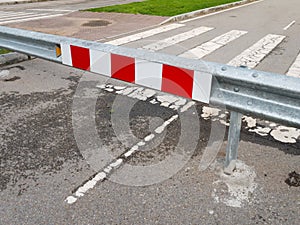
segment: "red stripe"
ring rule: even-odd
[[[71,51],[72,61],[73,67],[75,67],[84,70],[90,70],[90,58],[89,49],[81,47],[71,45],[70,47]]]
[[[111,66],[112,78],[113,78],[129,82],[134,83],[135,79],[135,59],[130,57],[123,56],[114,54],[111,54]]]
[[[188,98],[192,98],[193,82],[194,75],[194,71],[177,67],[167,65],[163,65],[162,84],[162,91],[177,95]]]

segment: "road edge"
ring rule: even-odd
[[[192,18],[203,15],[212,13],[230,8],[248,4],[260,0],[242,0],[242,1],[230,3],[225,4],[208,8],[198,10],[190,12],[177,15],[169,18],[159,24],[160,25],[162,25],[173,22],[176,22]]]

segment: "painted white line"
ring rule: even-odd
[[[272,50],[284,40],[285,36],[280,35],[268,34],[263,38],[247,49],[239,55],[237,56],[228,63],[228,65],[235,66],[245,66],[249,68],[253,68],[257,65],[258,65],[260,61],[264,59]]]
[[[159,41],[145,46],[141,48],[146,49],[152,51],[156,51],[170,46],[181,42],[197,36],[204,33],[214,29],[215,28],[209,27],[202,27],[202,26],[188,31]]]
[[[167,126],[177,119],[178,119],[179,116],[177,115],[172,116],[170,119],[167,120],[160,126],[155,129],[155,133],[160,134],[164,131]]]
[[[109,44],[116,45],[122,45],[131,42],[146,38],[154,35],[168,31],[179,28],[185,26],[184,24],[172,24],[160,27],[159,27],[146,31],[136,34],[135,34],[121,38],[107,42],[105,43]]]
[[[50,15],[48,14],[50,13],[47,13],[43,14],[38,14],[28,15],[18,16],[20,15],[9,17],[4,19],[0,19],[0,21],[8,21],[17,20],[25,18],[40,16]]]
[[[180,55],[182,57],[196,59],[200,59],[209,54],[222,47],[238,38],[247,33],[247,31],[231,30],[233,31],[228,32],[209,41],[194,48],[187,51]]]
[[[65,14],[58,14],[54,15],[40,16],[35,17],[22,19],[18,20],[13,20],[2,22],[0,22],[0,24],[5,24],[18,22],[22,22],[34,20],[43,19],[49,18],[56,17],[64,15]]]
[[[285,27],[284,26],[283,30],[287,30],[292,26],[294,25],[296,21],[295,20],[293,21]]]
[[[248,6],[259,3],[265,0],[260,0],[258,1],[257,1],[250,3],[244,5],[238,6],[231,8],[223,10],[208,14],[194,18],[189,19],[178,22],[180,23],[185,23],[196,20],[211,16],[218,14],[219,14],[229,11],[237,9]]]
[[[43,11],[58,12],[73,12],[77,10],[69,10],[55,9],[28,9],[26,10],[33,11]]]
[[[21,13],[27,13],[25,12],[11,11],[0,11],[1,15],[14,14],[21,14],[19,13],[23,14]]]
[[[17,13],[10,13],[2,14],[2,12],[0,12],[1,14],[0,13],[0,18],[7,18],[16,16],[31,15],[36,15],[36,13],[27,13],[23,12]]]
[[[89,180],[77,189],[73,195],[68,196],[64,201],[68,204],[74,204],[79,198],[84,196],[89,190],[93,189],[98,182],[102,182],[106,178],[116,169],[123,165],[124,163],[124,158],[126,159],[139,150],[140,147],[145,145],[146,143],[144,142],[148,142],[152,140],[155,136],[156,135],[152,133],[144,138],[145,139],[141,141],[135,145],[129,150],[116,159],[101,171],[94,176],[91,180]],[[179,116],[178,115],[174,115],[160,126],[155,129],[155,133],[158,134],[162,133],[166,128],[169,124],[176,120]]]
[[[300,54],[299,54],[296,59],[292,65],[289,69],[287,73],[288,77],[289,76],[299,77],[300,79]]]

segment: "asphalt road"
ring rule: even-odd
[[[299,224],[300,195],[299,187],[291,187],[284,183],[290,172],[300,170],[299,129],[284,128],[267,121],[244,120],[239,151],[237,170],[232,176],[225,176],[222,172],[226,144],[227,112],[214,110],[200,104],[193,105],[179,98],[147,90],[129,89],[128,84],[37,59],[0,68],[0,116],[1,120],[0,133],[1,158],[0,165],[0,224],[274,224]],[[123,44],[132,47],[142,47],[200,26],[213,27],[214,29],[187,41],[159,50],[167,53],[180,54],[219,35],[234,29],[242,30],[248,33],[208,55],[204,59],[226,63],[264,36],[271,34],[285,36],[284,40],[270,50],[263,60],[258,60],[256,68],[281,73],[287,72],[298,54],[300,47],[297,42],[299,2],[293,0],[288,7],[282,1],[266,0],[259,3],[196,20],[184,22],[184,27],[133,42]],[[199,166],[208,143],[214,139],[218,140],[219,151],[215,161],[207,170],[201,171]],[[289,29],[283,30],[292,20],[297,20]],[[170,125],[164,123],[172,118]],[[106,41],[116,40],[111,38]]]

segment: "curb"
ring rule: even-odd
[[[247,4],[252,2],[259,1],[257,0],[242,0],[242,1],[231,3],[221,5],[208,8],[204,9],[202,9],[190,12],[177,15],[169,18],[159,24],[159,25],[163,25],[167,23],[173,22],[180,21],[203,15],[215,12],[238,6]]]
[[[24,54],[13,52],[9,53],[0,55],[0,66],[4,66],[13,64],[25,61],[31,59],[31,56],[26,55]]]
[[[14,5],[18,4],[33,3],[41,2],[52,1],[56,1],[54,0],[16,0],[14,1],[0,2],[0,5]]]

